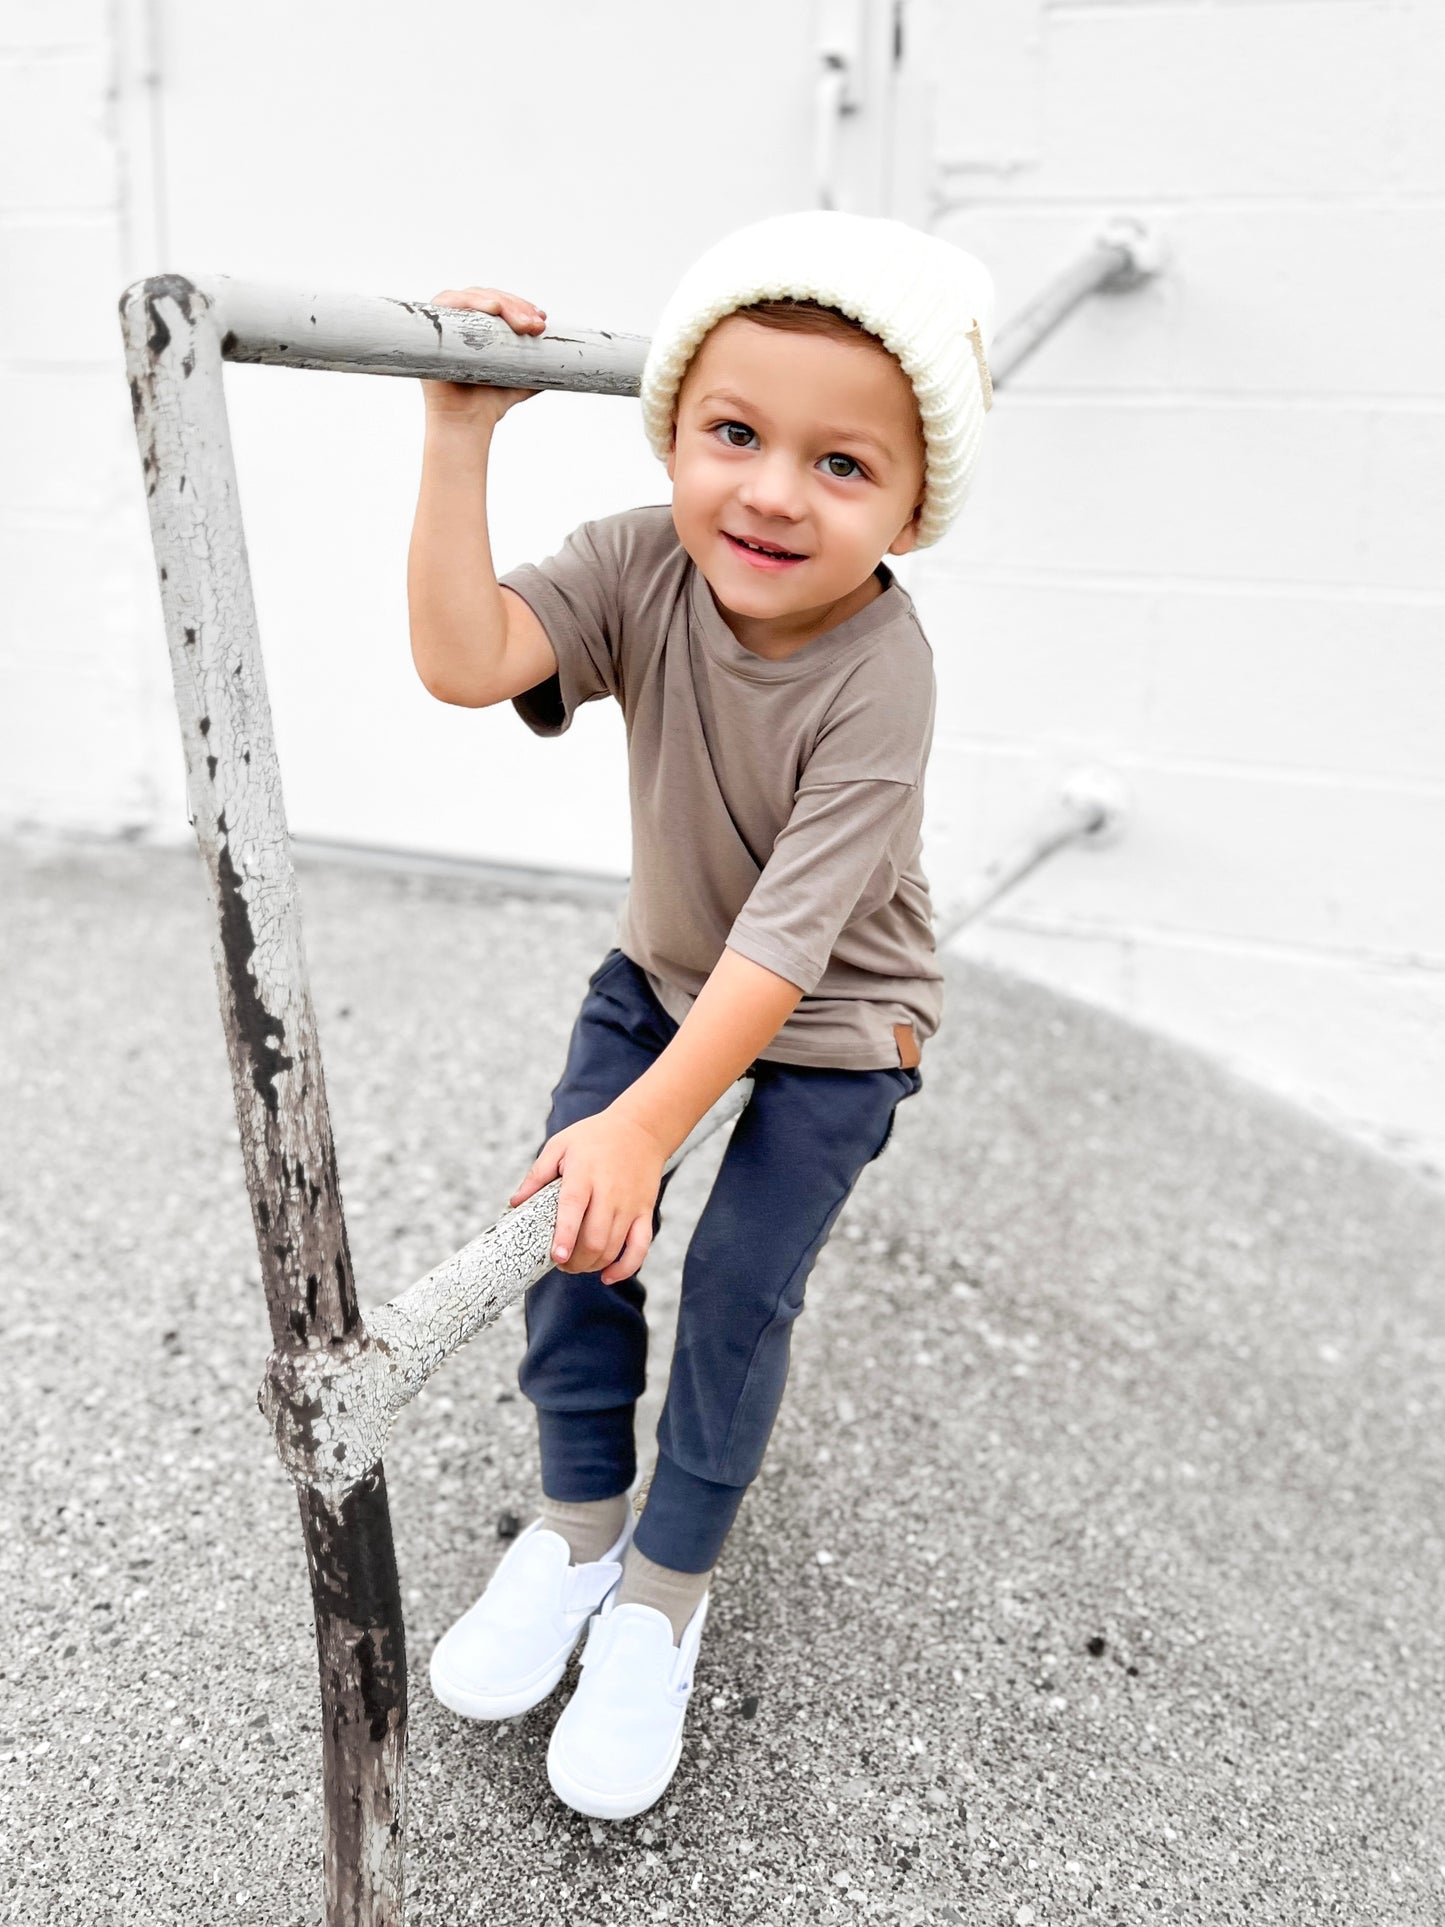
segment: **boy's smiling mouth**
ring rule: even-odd
[[[735,536],[724,529],[723,534],[732,549],[750,564],[763,569],[776,569],[789,566],[808,557],[782,548],[778,545],[752,541]]]

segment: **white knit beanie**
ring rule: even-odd
[[[775,298],[810,298],[842,310],[880,339],[899,361],[915,389],[926,446],[925,484],[916,547],[937,542],[964,504],[978,455],[984,418],[993,398],[987,356],[993,333],[994,282],[978,257],[902,221],[831,210],[805,210],[773,216],[735,231],[712,246],[687,270],[666,304],[651,340],[639,387],[644,427],[652,452],[664,462],[669,454],[674,405],[689,362],[711,327],[726,315],[752,303]]]

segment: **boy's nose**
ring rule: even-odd
[[[800,481],[792,464],[780,458],[772,461],[763,460],[750,467],[747,477],[738,487],[739,503],[760,517],[770,516],[790,521],[796,520],[802,512],[802,491]]]

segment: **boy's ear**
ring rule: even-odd
[[[669,449],[665,461],[666,468],[669,479],[675,479],[675,465],[677,430],[677,419],[674,411],[670,430]]]
[[[910,552],[915,548],[921,520],[922,502],[915,506],[910,518],[890,545],[887,553],[902,555]]]

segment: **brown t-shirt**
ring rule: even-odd
[[[616,927],[619,947],[642,969],[664,1010],[681,1023],[726,946],[801,987],[805,995],[761,1057],[783,1063],[861,1069],[908,1064],[941,1020],[942,975],[936,960],[928,887],[920,866],[924,771],[932,737],[936,688],[931,653],[908,594],[882,564],[883,590],[869,605],[782,660],[762,659],[736,641],[708,585],[677,537],[669,504],[640,507],[580,525],[555,555],[508,570],[498,580],[528,601],[554,646],[559,672],[514,700],[519,714],[539,736],[562,734],[581,703],[613,695],[622,705],[628,741],[633,855],[630,888]]]

